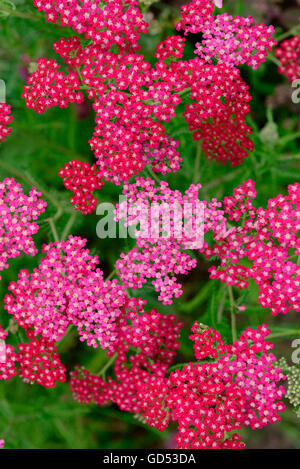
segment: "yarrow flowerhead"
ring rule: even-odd
[[[28,79],[27,85],[25,85],[22,97],[25,98],[27,107],[34,110],[38,113],[42,113],[46,111],[46,109],[54,106],[67,107],[69,103],[82,102],[84,98],[81,92],[79,92],[80,84],[75,73],[70,73],[66,76],[63,72],[59,71],[60,66],[55,60],[42,58],[37,61],[38,66],[36,70]]]
[[[214,266],[209,269],[211,278],[217,278],[229,285],[233,285],[240,289],[247,288],[251,278],[259,286],[259,301],[262,307],[268,307],[275,316],[280,313],[286,314],[290,311],[300,311],[300,268],[295,261],[300,252],[300,240],[298,235],[300,224],[299,206],[300,196],[300,185],[296,183],[288,187],[288,194],[284,196],[280,194],[276,197],[269,200],[266,208],[255,208],[251,201],[256,197],[254,181],[249,180],[235,189],[233,197],[226,197],[223,204],[223,208],[230,221],[236,222],[238,226],[232,226],[229,230],[214,232],[214,242],[211,248],[204,244],[202,251],[207,257],[216,256],[221,260],[220,266]]]
[[[245,446],[237,432],[242,426],[259,429],[270,423],[274,423],[280,420],[279,414],[285,407],[282,401],[285,391],[278,383],[284,376],[279,368],[274,367],[275,358],[270,352],[272,345],[264,340],[269,332],[266,326],[260,326],[256,330],[248,328],[234,344],[225,346],[218,333],[208,327],[202,341],[203,327],[197,332],[198,324],[194,324],[192,340],[195,342],[196,352],[202,350],[198,358],[212,357],[215,361],[185,365],[183,369],[172,372],[169,378],[158,378],[140,387],[140,398],[143,405],[143,414],[148,424],[164,431],[170,421],[178,421],[178,433],[175,439],[179,448],[186,449],[215,448],[241,448]],[[215,342],[207,341],[208,334]]]
[[[203,204],[198,200],[198,191],[202,185],[191,185],[184,195],[177,191],[171,190],[166,182],[161,181],[160,186],[156,187],[155,182],[150,178],[137,178],[135,183],[124,186],[123,194],[126,198],[125,202],[119,205],[116,212],[117,220],[124,217],[126,226],[134,225],[138,221],[142,227],[136,235],[136,242],[137,246],[126,254],[122,254],[116,264],[118,275],[126,288],[140,288],[146,283],[148,279],[152,279],[152,283],[159,295],[158,299],[165,304],[171,304],[174,298],[179,297],[182,293],[181,285],[177,280],[178,275],[186,274],[196,266],[196,261],[186,251],[192,244],[195,248],[202,239],[203,218],[201,214],[204,208]],[[183,212],[185,220],[184,227],[182,221]],[[130,209],[126,213],[127,204]]]
[[[56,242],[43,246],[44,257],[31,275],[27,270],[20,271],[18,281],[10,283],[9,290],[13,293],[5,296],[5,309],[12,315],[19,325],[27,331],[33,330],[35,336],[41,336],[49,342],[56,342],[64,336],[69,325],[76,325],[81,340],[94,347],[110,348],[116,336],[116,320],[121,313],[121,308],[127,297],[125,289],[114,280],[104,280],[102,271],[96,268],[99,262],[97,256],[91,256],[88,250],[84,248],[87,240],[70,236],[67,241]]]
[[[34,3],[38,10],[45,12],[47,21],[55,23],[60,20],[60,24],[71,28],[78,33],[93,41],[100,48],[109,50],[113,42],[123,50],[132,49],[134,50],[139,48],[138,41],[140,33],[147,33],[147,24],[144,19],[142,14],[138,7],[139,2],[135,0],[96,0],[92,2],[89,0],[83,0],[80,2],[77,0],[64,0],[59,2],[55,0],[34,0]]]
[[[286,75],[288,79],[292,82],[300,78],[300,36],[295,36],[282,42],[279,46],[275,51],[275,55],[279,60],[281,64],[278,69],[279,73]]]
[[[74,0],[66,2],[35,0],[35,5],[47,14],[47,20],[53,22],[60,21],[61,25],[70,27],[89,41],[78,37],[62,38],[54,44],[54,48],[71,70],[67,76],[60,71],[57,62],[51,59],[39,59],[38,68],[29,79],[24,95],[28,107],[40,112],[53,105],[64,107],[70,102],[83,102],[83,96],[78,88],[85,89],[88,98],[93,101],[93,108],[96,114],[94,131],[89,143],[104,180],[119,184],[126,182],[149,165],[154,172],[165,174],[178,171],[182,159],[178,153],[179,142],[167,134],[164,124],[174,117],[183,98],[188,100],[184,115],[195,140],[201,140],[204,154],[223,163],[229,161],[233,165],[240,164],[254,147],[249,137],[251,130],[245,121],[250,99],[247,86],[240,77],[235,65],[246,63],[255,69],[264,59],[274,43],[272,26],[254,25],[251,17],[243,18],[226,15],[213,16],[214,6],[221,7],[221,0],[193,0],[190,4],[182,6],[180,20],[175,27],[186,34],[203,32],[203,42],[197,51],[204,60],[197,58],[183,61],[184,39],[178,35],[169,36],[157,45],[154,56],[158,61],[153,65],[146,61],[143,55],[137,55],[139,34],[147,32],[147,25],[136,1],[110,0],[91,2]],[[83,201],[83,209],[86,214],[86,207]]]
[[[202,29],[203,33],[203,38],[202,42],[196,44],[196,53],[204,60],[211,63],[212,59],[216,57],[218,61],[232,67],[242,64],[246,64],[255,70],[261,63],[265,61],[268,53],[277,43],[272,37],[275,31],[273,26],[267,26],[262,23],[259,25],[254,25],[254,19],[250,16],[246,17],[232,16],[225,13],[217,16],[214,20],[205,24]]]
[[[66,368],[61,362],[60,357],[57,352],[54,343],[42,338],[38,339],[32,337],[28,343],[23,343],[18,346],[18,351],[16,355],[16,359],[18,363],[18,373],[24,382],[32,384],[36,383],[46,388],[52,388],[56,386],[57,382],[66,382]]]
[[[179,333],[182,325],[174,315],[161,315],[155,310],[144,312],[143,308],[145,302],[138,298],[132,298],[128,301],[118,322],[119,335],[109,355],[116,358],[113,366],[114,378],[109,376],[105,382],[103,375],[97,376],[92,375],[81,367],[77,367],[71,376],[70,385],[75,399],[83,403],[93,401],[99,405],[106,405],[110,401],[117,404],[121,410],[139,414],[142,407],[138,394],[138,389],[143,383],[148,382],[158,376],[164,376],[179,347]]]
[[[93,196],[93,192],[98,189],[101,189],[104,183],[102,179],[102,174],[94,163],[91,167],[88,163],[75,160],[72,160],[63,167],[59,172],[59,176],[63,178],[64,186],[74,194],[70,201],[76,210],[80,210],[84,215],[91,213],[95,210],[98,200],[97,198]]]
[[[11,132],[11,128],[6,127],[12,122],[11,107],[11,106],[4,103],[0,103],[0,143],[4,141]]]

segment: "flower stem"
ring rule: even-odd
[[[96,375],[97,376],[102,376],[104,380],[105,378],[105,374],[106,372],[114,362],[116,359],[118,355],[116,352],[106,363],[102,368]]]
[[[237,340],[237,339],[236,318],[234,310],[234,301],[233,290],[231,285],[228,285],[229,298],[230,302],[231,323],[232,334],[232,338],[233,342]]]
[[[199,172],[201,153],[201,145],[199,141],[197,144],[196,158],[195,156],[194,170],[193,183],[196,184],[198,183],[199,179]]]

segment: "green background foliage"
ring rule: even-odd
[[[0,0],[0,78],[5,81],[7,88],[7,103],[11,104],[14,118],[12,133],[0,150],[0,177],[16,177],[27,191],[34,184],[47,195],[48,207],[35,240],[38,247],[53,240],[47,217],[54,217],[60,237],[69,231],[88,239],[88,247],[100,257],[102,269],[108,275],[120,253],[129,249],[133,244],[133,240],[111,239],[99,240],[96,235],[96,227],[99,217],[95,214],[84,216],[75,212],[69,202],[69,196],[57,174],[64,163],[73,159],[94,162],[88,143],[93,127],[93,111],[89,109],[88,115],[82,119],[75,105],[65,109],[51,109],[41,116],[26,108],[21,96],[28,64],[43,56],[54,57],[60,62],[51,45],[62,36],[72,35],[68,30],[46,22],[43,14],[38,12],[29,0],[18,0],[10,14],[11,4],[5,0]],[[207,161],[201,156],[198,168],[195,164],[196,146],[183,118],[178,116],[167,127],[169,134],[180,141],[180,151],[183,161],[181,171],[165,178],[172,188],[184,191],[194,181],[201,182],[203,189],[199,192],[202,199],[221,198],[232,193],[233,188],[249,178],[256,180],[257,206],[264,206],[268,199],[280,193],[286,194],[288,184],[300,180],[300,156],[299,149],[300,127],[299,114],[300,104],[294,105],[291,100],[292,88],[285,78],[278,74],[276,65],[269,59],[256,71],[242,67],[242,75],[249,85],[252,97],[251,112],[248,122],[253,130],[254,151],[241,166],[234,168]],[[115,406],[101,408],[94,405],[82,406],[73,400],[68,384],[59,384],[54,390],[46,390],[37,385],[26,385],[17,377],[9,382],[0,384],[0,438],[5,438],[7,448],[150,448],[172,447],[173,427],[163,434],[140,423],[132,415],[122,412]],[[161,306],[152,286],[148,285],[134,294],[143,296],[148,302],[148,308],[157,307],[160,312],[175,312],[185,325],[181,340],[181,348],[176,360],[179,364],[193,359],[193,351],[189,337],[190,328],[195,319],[217,328],[227,340],[231,340],[229,301],[225,288],[217,280],[208,280],[208,263],[199,258],[197,267],[186,277],[182,278],[184,294],[170,306]],[[247,305],[247,311],[237,315],[238,330],[267,321],[271,325],[276,355],[285,357],[290,361],[292,339],[300,335],[299,318],[295,315],[272,318],[269,312],[260,307],[257,300],[257,287],[253,284],[246,292],[234,292],[237,303]],[[224,10],[245,16],[252,13],[257,22],[271,20],[277,28],[277,35],[294,26],[298,16],[297,2],[225,0]],[[294,413],[288,407],[280,424],[256,432],[248,431],[244,435],[248,447],[300,447],[300,424]],[[76,334],[73,330],[59,345],[63,360],[69,371],[79,362],[91,371],[98,371],[107,359],[103,350],[90,349],[79,342]],[[152,10],[155,20],[153,31],[142,39],[143,50],[147,59],[151,60],[156,44],[174,31],[173,24],[179,12],[179,3],[158,2]],[[41,257],[39,253],[36,257],[22,256],[10,262],[10,268],[3,273],[0,285],[1,305],[9,283],[15,279],[20,268],[33,269]],[[108,182],[98,194],[99,202],[117,202],[121,189]],[[1,306],[0,321],[5,328],[10,320]],[[21,331],[13,336],[12,345],[22,341]],[[189,41],[186,54],[193,55],[193,44]]]

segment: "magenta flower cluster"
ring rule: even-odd
[[[0,272],[8,267],[8,260],[19,256],[22,252],[34,256],[38,251],[35,246],[32,236],[37,233],[39,227],[36,222],[40,214],[44,212],[47,205],[41,198],[41,193],[34,188],[30,191],[28,196],[24,194],[21,185],[12,178],[5,178],[0,184]]]

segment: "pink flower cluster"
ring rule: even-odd
[[[249,180],[242,185],[235,189],[233,197],[225,197],[223,205],[224,212],[230,220],[239,224],[223,232],[214,232],[214,243],[211,248],[206,245],[201,250],[207,257],[216,256],[221,260],[220,266],[214,266],[209,269],[211,278],[217,278],[229,285],[233,285],[240,289],[247,288],[251,278],[259,286],[259,301],[262,307],[268,307],[275,316],[280,313],[285,314],[292,310],[300,312],[300,268],[296,261],[300,253],[300,240],[298,236],[300,225],[300,184],[296,183],[288,187],[288,194],[284,196],[280,194],[269,201],[266,209],[260,207],[256,209],[250,200],[256,198],[255,185],[253,181]]]
[[[93,192],[97,189],[101,189],[104,184],[101,173],[94,163],[91,167],[88,163],[72,160],[63,167],[59,172],[59,176],[63,178],[65,188],[72,191],[74,195],[70,200],[72,205],[74,205],[75,209],[80,211],[85,215],[93,212],[96,207],[98,200],[97,198],[93,196]]]
[[[141,288],[149,279],[153,279],[152,283],[159,295],[158,299],[165,304],[171,304],[173,300],[182,294],[181,284],[177,280],[178,275],[186,274],[196,266],[196,260],[183,250],[191,245],[196,246],[202,241],[203,218],[200,211],[205,208],[198,199],[198,191],[202,185],[191,185],[184,195],[177,191],[171,190],[166,182],[162,181],[159,186],[155,186],[155,181],[149,178],[137,178],[135,183],[124,186],[123,194],[127,198],[116,209],[116,219],[124,218],[126,226],[134,225],[138,220],[141,226],[140,232],[136,233],[137,238],[136,242],[137,246],[126,254],[122,253],[115,266],[118,271],[118,275],[125,287],[134,289]],[[183,214],[185,218],[184,227],[182,222]]]
[[[200,363],[190,363],[180,370],[171,373],[169,378],[158,378],[140,386],[140,398],[143,405],[143,414],[148,424],[162,431],[168,426],[169,421],[178,421],[178,432],[175,439],[179,448],[186,449],[215,448],[243,448],[244,444],[236,431],[243,427],[249,427],[254,430],[259,429],[270,423],[274,424],[280,420],[279,414],[285,407],[281,400],[286,391],[278,383],[284,376],[281,371],[273,365],[275,358],[270,352],[272,345],[264,339],[270,331],[264,325],[254,329],[248,328],[233,345],[225,345],[219,334],[208,328],[202,340],[203,328],[196,323],[193,328],[194,333],[191,337],[195,344],[196,359],[208,358],[216,360]]]
[[[295,36],[282,42],[279,47],[275,50],[275,55],[279,60],[281,64],[278,70],[280,74],[286,75],[288,79],[292,82],[300,78],[300,36]]]
[[[11,106],[4,103],[0,103],[0,143],[4,141],[11,132],[11,129],[7,127],[11,122],[12,120],[11,110]]]
[[[126,292],[122,286],[118,285],[116,280],[104,280],[102,271],[97,268],[98,260],[97,256],[91,256],[88,250],[84,248],[87,240],[70,236],[67,241],[56,242],[43,246],[43,251],[46,255],[32,274],[25,270],[20,271],[18,281],[10,283],[9,289],[12,293],[5,296],[5,308],[9,314],[12,314],[17,323],[27,331],[33,329],[35,337],[40,335],[49,342],[58,342],[65,334],[68,326],[73,325],[78,329],[80,340],[86,341],[88,345],[95,347],[110,348],[116,337],[116,321],[120,314],[127,297]]]
[[[32,236],[37,233],[39,226],[34,222],[40,214],[44,212],[47,204],[41,198],[41,193],[34,188],[30,191],[28,196],[24,194],[21,185],[12,178],[5,178],[0,184],[0,272],[8,267],[8,260],[16,257],[23,252],[34,256],[37,252]]]
[[[25,85],[22,97],[25,98],[27,107],[34,110],[38,113],[43,113],[46,109],[54,106],[67,107],[69,103],[81,103],[84,99],[83,94],[79,92],[80,84],[75,73],[70,73],[67,77],[63,72],[59,71],[60,66],[55,60],[42,58],[37,60],[37,69],[28,79],[27,85]]]
[[[213,21],[205,23],[202,28],[203,36],[202,42],[196,44],[196,53],[207,62],[212,63],[213,58],[217,57],[218,61],[232,67],[242,64],[246,64],[255,70],[261,63],[265,61],[268,53],[277,43],[272,36],[275,33],[274,26],[267,26],[262,23],[259,25],[253,25],[253,18],[249,16],[245,18],[237,16],[233,17],[225,13],[221,15],[217,15]]]
[[[109,376],[106,381],[100,376],[94,376],[81,367],[77,367],[72,374],[70,385],[75,399],[82,403],[88,403],[92,400],[99,405],[107,405],[110,401],[117,404],[121,410],[139,414],[143,405],[138,396],[138,390],[140,386],[158,376],[163,377],[166,373],[179,347],[179,332],[182,324],[172,315],[161,315],[155,310],[144,312],[143,307],[145,302],[137,298],[130,298],[118,323],[119,333],[118,340],[115,341],[114,348],[108,355],[115,354],[116,358],[113,368],[114,378]]]
[[[213,14],[214,6],[215,1],[211,0],[193,0],[189,3],[181,6],[181,17],[179,23],[175,24],[175,26],[178,31],[183,30],[185,35],[189,33],[198,33],[202,31],[205,24],[213,22],[214,18]]]

